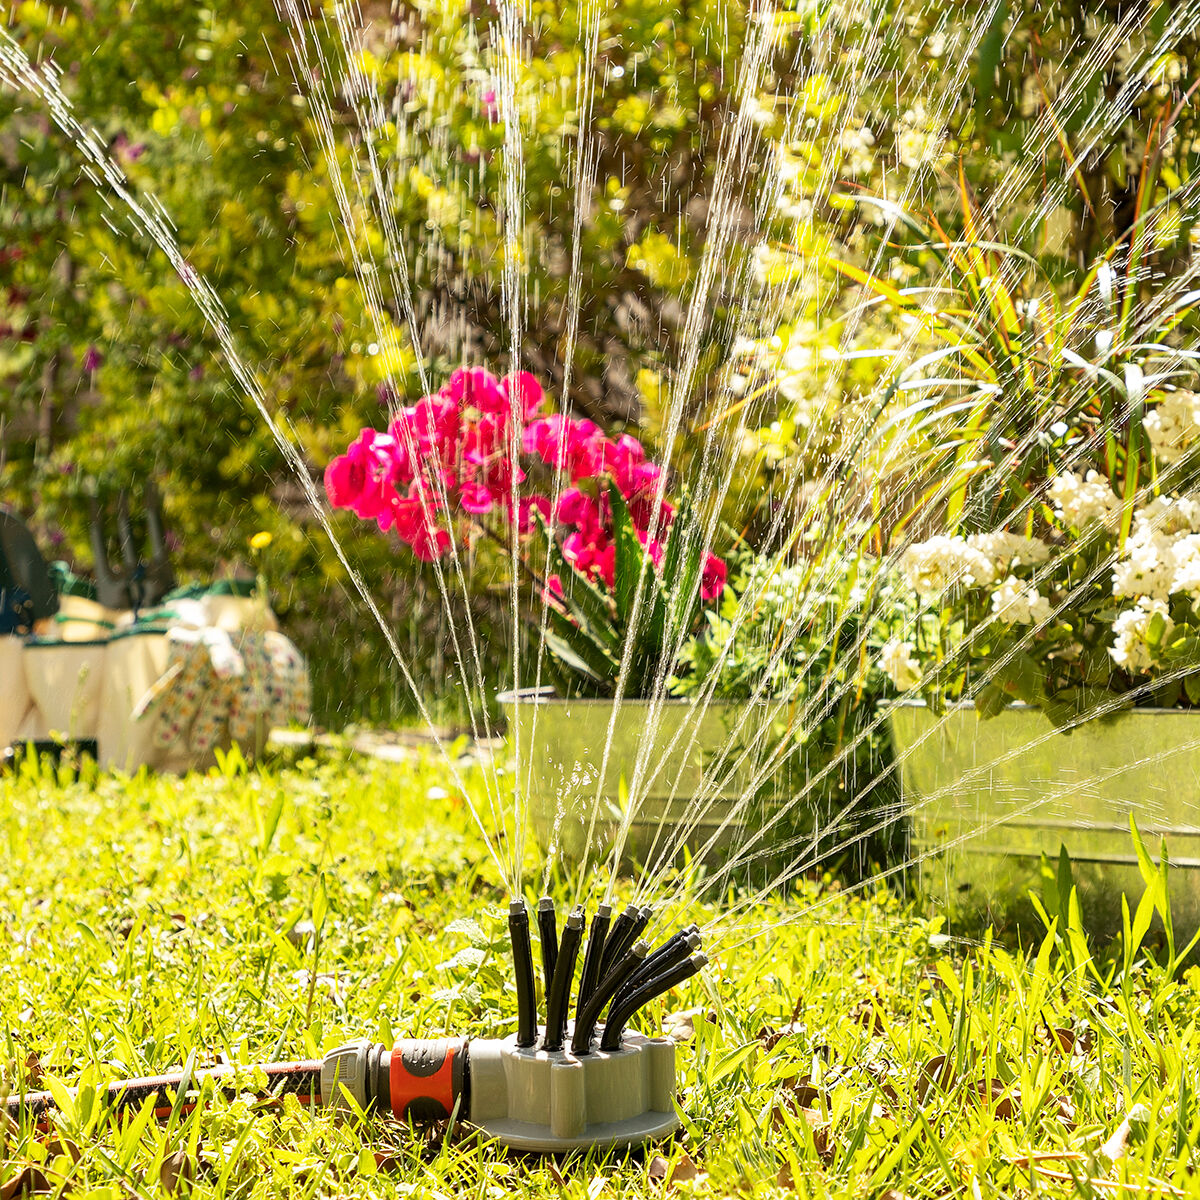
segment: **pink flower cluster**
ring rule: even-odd
[[[663,497],[665,477],[661,468],[648,460],[640,441],[627,434],[612,441],[592,421],[545,413],[545,392],[533,376],[524,372],[499,380],[481,368],[462,368],[438,392],[402,409],[384,434],[368,428],[325,471],[325,485],[330,502],[397,534],[421,560],[430,561],[448,554],[455,533],[470,536],[489,516],[516,523],[519,534],[529,533],[535,512],[564,531],[562,555],[577,572],[613,587],[616,550],[607,484],[612,480],[625,500],[645,551],[657,566],[664,552],[660,541],[648,535],[657,508],[660,535],[670,526],[675,510]],[[553,508],[550,496],[536,491],[513,498],[530,474],[547,468],[559,472],[570,481]],[[725,562],[710,553],[703,573],[702,596],[709,601],[720,594],[726,579]],[[559,579],[547,580],[551,592],[562,588]]]

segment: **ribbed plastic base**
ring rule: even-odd
[[[626,1033],[622,1050],[610,1053],[597,1050],[578,1058],[567,1050],[555,1052],[516,1048],[515,1036],[504,1040],[473,1040],[470,1044],[470,1121],[513,1149],[553,1153],[593,1147],[615,1148],[639,1145],[667,1135],[680,1126],[674,1105],[675,1076],[674,1043],[668,1038],[651,1039],[636,1033]]]

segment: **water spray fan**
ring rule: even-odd
[[[559,939],[553,901],[543,897],[537,908],[546,1008],[539,1024],[529,912],[523,900],[511,903],[509,919],[518,1008],[518,1031],[504,1039],[401,1039],[391,1049],[367,1039],[348,1043],[318,1060],[266,1064],[251,1070],[260,1080],[265,1076],[264,1099],[293,1094],[302,1104],[338,1108],[419,1123],[459,1116],[513,1149],[550,1153],[636,1146],[672,1132],[679,1124],[675,1109],[675,1045],[669,1037],[652,1038],[625,1029],[630,1018],[648,1002],[695,974],[705,963],[696,926],[681,930],[651,953],[641,938],[651,911],[632,905],[613,919],[609,905],[600,905],[585,936],[583,908],[569,913]],[[109,1084],[106,1098],[114,1111],[140,1109],[151,1100],[159,1117],[197,1106],[206,1080],[232,1095],[244,1095],[245,1068],[220,1066]],[[8,1114],[42,1123],[57,1105],[50,1092],[9,1096]],[[573,1021],[570,1017],[572,985],[581,951],[583,959]]]

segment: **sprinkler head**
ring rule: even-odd
[[[263,1098],[277,1100],[286,1092],[305,1104],[394,1116],[397,1120],[418,1122],[462,1117],[512,1149],[550,1153],[639,1145],[675,1130],[675,1044],[670,1038],[650,1038],[623,1028],[641,1006],[699,970],[705,962],[694,927],[677,934],[650,956],[645,942],[628,943],[646,925],[642,912],[630,912],[611,946],[605,946],[609,914],[603,908],[592,925],[583,974],[584,982],[609,950],[610,967],[582,1000],[575,1026],[567,1020],[576,965],[584,935],[584,912],[578,908],[568,916],[555,951],[546,1025],[537,1022],[528,910],[519,900],[510,909],[519,1012],[518,1032],[505,1039],[402,1039],[390,1047],[364,1039],[342,1045],[320,1060],[264,1064]],[[154,1102],[155,1112],[172,1113],[182,1098],[190,1105],[203,1102],[205,1080],[232,1097],[245,1090],[236,1068],[223,1065],[159,1076],[115,1081],[106,1088],[107,1103],[115,1113]],[[13,1094],[0,1102],[0,1113],[41,1125],[59,1102],[51,1092]],[[539,926],[548,939],[553,913],[539,905]],[[606,1024],[596,1024],[608,1005]]]

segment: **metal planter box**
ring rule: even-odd
[[[640,798],[632,814],[623,862],[655,863],[676,839],[711,865],[724,863],[735,840],[743,838],[758,805],[766,803],[754,779],[767,707],[715,700],[702,709],[685,700],[622,700],[613,718],[613,700],[554,698],[533,692],[507,693],[498,697],[508,716],[510,746],[520,741],[518,786],[528,801],[530,825],[540,845],[573,863],[583,859],[591,813],[596,811],[591,860],[606,856],[613,844],[637,778]],[[701,797],[701,809],[685,817],[692,800]],[[611,723],[611,744],[606,763],[603,752]]]
[[[1121,893],[1128,894],[1132,911],[1144,890],[1129,828],[1130,814],[1154,856],[1164,836],[1174,871],[1171,887],[1172,913],[1177,926],[1200,924],[1200,787],[1200,713],[1181,710],[1136,709],[1060,734],[1040,711],[1015,705],[984,721],[972,707],[956,706],[939,719],[922,704],[902,703],[891,707],[890,719],[906,805],[911,815],[914,854],[920,857],[922,882],[955,913],[984,910],[997,919],[1037,887],[1040,855],[1055,861],[1064,845],[1071,858],[1085,916],[1093,924],[1119,929]]]

